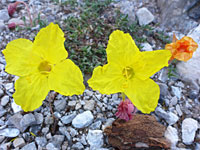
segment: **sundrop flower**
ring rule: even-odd
[[[65,96],[77,94],[81,94],[84,90],[83,78],[82,74],[80,70],[70,59],[65,59],[69,56],[64,46],[64,40],[65,42],[64,34],[58,25],[52,23],[45,28],[41,29],[35,38],[34,42],[26,39],[18,39],[10,42],[7,46],[3,53],[5,57],[7,63],[5,71],[11,74],[16,75],[21,77],[15,82],[15,92],[13,96],[16,103],[21,106],[24,111],[32,111],[36,109],[42,105],[42,102],[46,97],[49,91],[53,90]]]
[[[170,50],[172,54],[172,56],[170,60],[176,59],[181,61],[185,61],[185,62],[192,58],[194,51],[198,48],[198,44],[190,37],[184,36],[182,39],[178,40],[175,35],[174,33],[173,38],[173,42],[169,44],[166,44],[165,49]]]
[[[110,36],[108,43],[107,50],[106,48],[107,56],[107,64],[103,66],[99,66],[94,69],[92,77],[88,81],[89,86],[94,90],[98,90],[101,94],[111,94],[121,92],[125,93],[125,94],[137,108],[144,113],[149,113],[152,111],[154,111],[157,105],[160,93],[159,87],[153,80],[149,78],[151,76],[165,66],[168,66],[168,61],[171,56],[171,52],[168,50],[161,50],[145,52],[140,52],[131,36],[127,33],[121,32],[123,31],[115,30]]]

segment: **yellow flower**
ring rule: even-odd
[[[77,94],[82,94],[85,88],[83,82],[83,78],[82,74],[80,70],[71,60],[67,59],[68,55],[67,51],[65,50],[64,43],[65,39],[64,34],[58,25],[52,23],[45,28],[41,29],[35,38],[34,42],[26,39],[18,39],[10,42],[7,46],[5,50],[3,50],[7,64],[5,69],[8,73],[19,76],[21,77],[16,81],[15,86],[15,92],[13,96],[16,103],[21,106],[24,111],[32,111],[36,109],[42,105],[42,102],[46,97],[49,91],[53,90],[67,96]]]
[[[121,92],[125,93],[135,106],[144,113],[149,113],[152,111],[154,111],[157,105],[160,93],[159,87],[153,80],[149,78],[151,76],[165,66],[168,66],[168,62],[171,56],[171,52],[168,50],[159,50],[147,52],[140,52],[131,36],[122,32],[123,31],[116,30],[111,34],[106,51],[107,53],[107,59],[108,63],[102,67],[100,66],[94,69],[92,77],[88,81],[89,86],[103,94],[111,94]]]

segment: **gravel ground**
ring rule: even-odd
[[[0,52],[0,141],[0,149],[4,150],[9,149],[35,150],[37,149],[41,150],[45,149],[50,150],[68,149],[103,150],[113,150],[112,146],[108,144],[106,135],[102,131],[116,119],[115,115],[117,107],[120,102],[121,98],[119,94],[107,95],[103,95],[97,92],[87,88],[83,94],[78,96],[66,97],[59,94],[49,93],[55,96],[54,101],[49,102],[47,97],[42,106],[33,112],[25,113],[14,102],[12,96],[14,92],[14,83],[17,77],[8,74],[4,71],[6,63],[3,54]],[[152,77],[159,85],[161,90],[161,94],[158,106],[152,114],[162,124],[166,127],[165,137],[171,141],[173,150],[200,150],[200,107],[199,86],[197,83],[191,84],[179,77],[173,77],[169,79],[167,76],[167,69],[165,68]],[[15,24],[23,20],[21,16],[25,16],[26,11],[21,5],[18,11],[10,18],[6,9],[9,2],[13,2],[13,0],[2,0],[0,3],[0,50],[4,49],[9,41],[19,38],[24,38],[32,40],[40,29],[40,26],[36,25],[29,30],[9,30],[7,25],[15,19]],[[47,20],[48,23],[58,21],[62,28],[63,19],[70,15],[61,10],[65,9],[58,4],[47,0],[29,0],[30,12],[37,17],[39,11],[42,19]],[[147,11],[143,13],[151,14],[140,22],[140,24],[148,24],[159,19],[158,10],[153,7],[156,1],[147,1],[139,3],[138,0],[134,7],[134,11],[138,11],[141,7],[148,7]],[[129,0],[123,3],[119,1],[114,7],[120,7],[124,13],[130,13],[132,7]],[[147,43],[144,43],[143,51],[153,47]],[[140,13],[136,13],[136,16],[129,16],[130,20],[138,18]],[[52,105],[55,118],[52,117],[49,104]]]

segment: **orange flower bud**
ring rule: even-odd
[[[198,47],[198,44],[190,37],[184,36],[182,39],[178,40],[174,34],[173,39],[173,43],[167,44],[166,43],[165,49],[170,50],[172,54],[172,56],[170,60],[176,59],[182,61],[187,61],[192,58],[194,50],[195,52]]]

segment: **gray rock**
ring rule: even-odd
[[[196,143],[196,145],[195,150],[199,150],[200,148],[200,144],[198,143]]]
[[[17,138],[13,141],[13,145],[16,149],[17,147],[20,148],[22,147],[25,146],[26,143],[25,142],[23,138]]]
[[[120,12],[126,15],[128,15],[128,19],[130,22],[131,23],[135,21],[135,16],[134,7],[135,5],[133,4],[135,3],[127,0],[126,1],[122,1],[118,3],[116,7],[119,7],[120,8]]]
[[[45,124],[49,125],[53,124],[53,117],[48,115],[49,116],[45,117]]]
[[[59,127],[59,132],[66,137],[69,143],[71,143],[71,137],[69,132],[68,132],[66,127]]]
[[[88,134],[86,138],[88,142],[90,145],[91,149],[97,148],[95,149],[100,148],[102,147],[104,143],[103,138],[103,132],[100,130],[89,130]]]
[[[35,117],[32,113],[31,113],[24,115],[20,122],[21,127],[27,128],[28,127],[33,125],[37,123]]]
[[[36,137],[35,140],[38,146],[45,147],[47,143],[47,142],[46,138],[42,137]]]
[[[183,143],[187,144],[188,145],[192,144],[194,140],[196,132],[198,128],[198,122],[195,120],[191,118],[187,118],[183,120],[182,125],[182,137]]]
[[[4,92],[1,88],[0,91],[0,97],[4,95]]]
[[[40,125],[41,124],[42,124],[44,119],[43,114],[35,112],[34,115],[36,120],[36,124]]]
[[[51,142],[53,143],[56,148],[60,148],[64,140],[64,135],[54,135]]]
[[[5,96],[1,98],[1,104],[2,106],[6,106],[9,101],[9,96],[5,95]]]
[[[2,117],[6,112],[6,111],[1,105],[0,107],[0,117]]]
[[[77,135],[78,135],[78,133],[74,128],[70,127],[68,129],[69,131],[71,136],[74,137]]]
[[[72,122],[72,120],[76,117],[76,113],[75,113],[65,116],[62,117],[61,120],[63,124],[68,124]]]
[[[12,137],[17,137],[20,133],[20,131],[18,129],[14,128],[7,128],[0,130],[0,135],[2,136],[9,137],[14,138]]]
[[[74,119],[73,118],[72,125],[76,128],[83,128],[88,126],[92,123],[94,118],[93,114],[89,111],[86,111],[82,113],[77,115]]]
[[[142,48],[141,50],[146,51],[153,51],[153,50],[152,46],[148,43],[143,43],[141,44]]]
[[[79,142],[78,142],[72,145],[72,147],[73,149],[80,150],[84,149],[84,146]]]
[[[145,25],[147,25],[151,23],[151,21],[152,23],[154,19],[154,15],[146,8],[145,7],[138,9],[136,13],[136,15],[139,21],[140,26]]]
[[[80,142],[84,145],[87,145],[86,138],[84,134],[81,136]]]
[[[87,110],[93,110],[94,109],[95,101],[93,100],[87,100],[89,101],[85,101],[84,109]]]
[[[6,28],[6,26],[3,21],[0,20],[0,32],[4,31]]]
[[[5,136],[0,136],[0,143],[2,143],[5,138]]]
[[[179,99],[181,98],[181,94],[182,92],[180,88],[173,86],[171,86],[172,92],[174,95],[175,96]]]
[[[161,22],[160,20],[161,25],[160,26],[166,29],[166,28],[169,30],[178,31],[184,33],[186,33],[193,28],[198,25],[198,23],[192,19],[189,19],[188,15],[188,11],[187,11],[191,4],[195,2],[193,1],[197,1],[195,0],[160,0],[156,2],[160,11],[160,16]]]
[[[61,111],[65,109],[66,109],[66,105],[67,103],[65,99],[61,99],[63,100],[58,100],[54,101],[54,104],[56,111]]]
[[[168,139],[171,143],[173,148],[174,147],[175,147],[179,139],[178,137],[178,133],[177,129],[171,126],[168,126],[166,130],[164,135],[166,139]]]
[[[155,111],[156,115],[160,117],[161,118],[165,119],[168,124],[171,125],[175,124],[179,119],[179,117],[175,114],[171,112],[168,113],[161,108],[159,107],[157,107]]]
[[[37,136],[41,129],[41,125],[34,125],[30,127],[29,131],[36,135]]]
[[[0,10],[0,20],[7,21],[10,19],[8,12],[8,10],[6,9],[2,9],[4,10]]]
[[[170,105],[173,106],[177,105],[178,100],[176,96],[172,97],[172,99],[170,101]]]
[[[22,132],[24,132],[27,128],[28,127],[21,126],[20,122],[23,117],[20,113],[17,113],[15,114],[9,118],[9,122],[12,124]]]
[[[91,125],[90,124],[90,129],[94,130],[99,129],[101,128],[101,124],[102,124],[101,120],[99,120],[97,121]]]
[[[36,146],[34,142],[33,142],[31,143],[30,143],[23,147],[21,150],[37,150]]]
[[[177,104],[176,106],[176,110],[179,116],[182,116],[183,115],[182,111],[180,107],[181,106]]]
[[[166,84],[162,83],[156,83],[159,85],[160,89],[160,93],[162,96],[166,96],[169,92],[168,90],[168,86]]]

